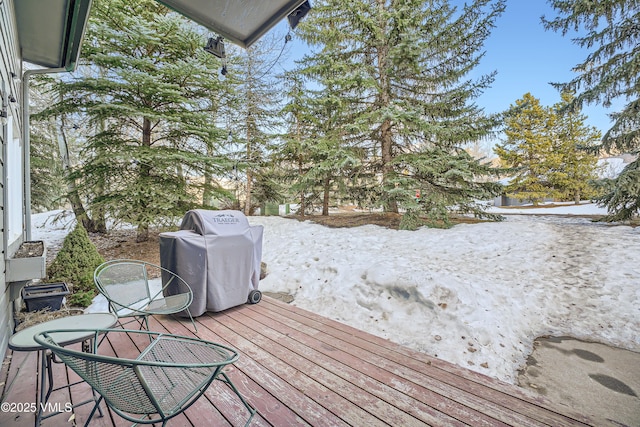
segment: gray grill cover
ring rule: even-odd
[[[262,251],[263,226],[250,226],[246,217],[241,211],[227,210],[216,211],[202,210],[192,210],[185,214],[179,231],[160,233],[160,248],[161,266],[174,272],[185,280],[192,288],[194,295],[193,301],[189,309],[193,316],[199,316],[208,311],[220,311],[246,303],[250,292],[258,289]]]

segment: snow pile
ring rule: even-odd
[[[261,290],[287,292],[295,297],[293,304],[446,360],[510,382],[515,382],[518,369],[523,366],[537,335],[568,335],[640,351],[640,289],[636,282],[640,274],[640,229],[592,223],[582,218],[511,216],[504,222],[457,226],[449,230],[422,229],[415,232],[390,230],[372,225],[348,229],[336,229],[274,217],[253,217],[249,221],[265,226],[264,259],[270,273],[261,283]]]

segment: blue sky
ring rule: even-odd
[[[576,33],[569,33],[564,37],[559,33],[545,30],[540,21],[542,14],[550,19],[556,16],[555,11],[547,4],[546,0],[508,0],[506,10],[496,23],[495,27],[485,46],[486,53],[478,70],[484,74],[495,69],[498,73],[492,87],[478,99],[478,104],[488,112],[499,112],[505,110],[528,92],[540,100],[543,105],[550,106],[560,101],[560,95],[550,82],[566,82],[577,76],[571,69],[585,59],[589,53],[572,42],[571,38]],[[587,124],[594,126],[604,133],[611,125],[605,108],[595,105],[583,107],[583,112],[587,117]]]
[[[560,33],[544,30],[540,20],[542,15],[552,19],[556,14],[545,0],[508,0],[506,10],[498,19],[491,35],[485,45],[486,53],[480,65],[476,70],[477,76],[495,71],[498,73],[492,86],[476,102],[488,113],[502,112],[528,92],[540,100],[543,106],[551,106],[560,101],[560,94],[548,83],[553,82],[567,82],[577,75],[570,70],[585,59],[589,53],[572,42],[570,33],[563,37]],[[604,133],[611,126],[607,113],[612,111],[597,105],[583,107],[583,112],[587,117],[587,124],[595,127]],[[295,38],[288,56],[291,60],[300,57],[307,47]],[[462,6],[466,0],[451,0],[452,4]],[[286,33],[287,28],[286,23],[281,23],[278,28]]]

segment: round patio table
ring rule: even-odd
[[[57,412],[43,416],[43,412],[50,395],[53,391],[70,387],[81,382],[66,385],[53,389],[53,375],[51,367],[52,359],[52,354],[48,352],[32,338],[42,332],[52,330],[77,329],[108,329],[117,323],[117,317],[112,313],[89,313],[73,316],[69,316],[55,319],[28,327],[10,336],[8,347],[14,351],[40,351],[40,367],[39,371],[40,391],[37,404],[38,408],[35,423],[35,427],[39,426],[42,420],[61,413]],[[85,332],[59,332],[52,334],[52,338],[59,344],[64,346],[88,340],[94,335],[91,331]],[[95,398],[73,405],[75,407],[95,401]],[[45,383],[48,379],[48,385],[45,393]]]

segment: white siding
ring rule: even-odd
[[[0,240],[2,258],[0,266],[0,355],[4,356],[7,346],[8,339],[12,332],[13,328],[12,304],[10,300],[9,287],[5,279],[5,261],[8,255],[6,246],[7,236],[4,235],[5,221],[4,215],[10,211],[10,217],[17,215],[21,219],[23,199],[22,183],[19,183],[19,190],[20,194],[16,194],[16,187],[9,192],[11,199],[5,200],[6,175],[5,170],[9,161],[7,153],[11,155],[13,164],[18,157],[19,170],[12,169],[12,176],[16,173],[22,174],[21,153],[22,145],[20,105],[21,91],[21,83],[19,78],[22,73],[22,67],[18,47],[13,5],[15,0],[5,0],[0,3],[0,80],[4,82],[4,86],[8,97],[12,96],[17,102],[8,102],[8,114],[10,118],[11,126],[9,131],[7,126],[2,127],[0,133],[0,141],[2,145],[0,152],[0,208]],[[13,236],[13,240],[18,241],[20,237]],[[18,227],[21,231],[22,224]],[[13,178],[14,184],[17,178]],[[17,233],[13,229],[12,234]]]
[[[20,139],[15,137],[18,131],[12,116],[9,116],[6,128],[6,139],[7,143],[6,156],[6,160],[4,164],[6,180],[5,184],[6,188],[6,206],[10,208],[5,210],[5,222],[6,226],[5,233],[5,238],[9,248],[16,248],[21,242],[21,238],[23,234],[23,208],[22,210],[24,196],[23,173],[23,145]],[[8,254],[11,255],[11,249]]]

